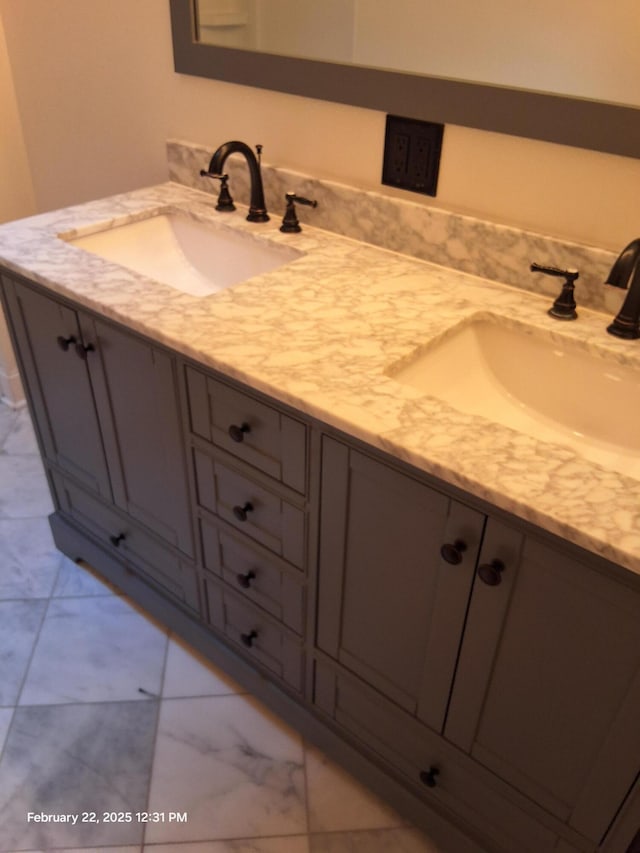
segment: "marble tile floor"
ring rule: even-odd
[[[76,565],[54,549],[46,518],[52,507],[27,410],[14,411],[0,404],[0,851],[106,851],[118,853],[439,853],[433,844],[226,677],[85,567]],[[141,822],[137,813],[158,813],[158,822]],[[71,816],[66,822],[36,820],[44,815]]]

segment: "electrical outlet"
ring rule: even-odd
[[[383,184],[394,186],[432,196],[436,196],[440,158],[444,129],[444,125],[388,115],[386,125],[382,180]]]
[[[409,147],[409,135],[402,133],[396,133],[391,137],[390,166],[391,172],[394,180],[401,182],[407,170],[408,165]]]

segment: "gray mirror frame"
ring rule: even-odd
[[[488,85],[282,56],[201,44],[195,40],[194,0],[170,0],[175,72],[346,104],[439,123],[457,125],[636,158],[640,158],[640,108]]]

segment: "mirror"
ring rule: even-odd
[[[640,55],[621,37],[619,15],[631,16],[626,30],[631,40],[640,16],[629,0],[611,6],[574,0],[545,0],[540,4],[493,1],[490,7],[459,0],[425,16],[425,0],[393,0],[393,14],[385,11],[385,2],[361,3],[353,0],[185,0],[170,0],[176,71],[364,107],[405,116],[493,131],[640,158],[640,113],[636,82],[640,76]],[[555,29],[544,22],[544,7],[559,20]],[[439,47],[454,42],[457,46],[455,58]],[[465,35],[458,21],[467,20],[472,36]],[[563,25],[571,35],[571,41],[562,38]],[[409,32],[401,25],[410,19]],[[534,85],[550,91],[534,91]],[[303,27],[310,18],[311,30]]]

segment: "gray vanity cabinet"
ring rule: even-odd
[[[320,535],[317,644],[320,649],[406,711],[440,732],[443,724],[485,517],[401,472],[331,438],[324,437],[322,455],[321,531]]]
[[[3,288],[25,382],[60,507],[63,512],[144,573],[193,608],[198,606],[197,584],[187,565],[193,556],[193,537],[177,387],[176,362],[170,354],[115,326],[69,306],[13,278],[3,277]],[[164,556],[161,543],[167,543],[176,551]]]
[[[589,840],[599,842],[635,780],[640,764],[640,593],[576,559],[532,537],[522,537],[511,528],[491,519],[487,526],[479,561],[484,566],[500,558],[505,566],[498,585],[491,587],[477,578],[473,591],[444,735],[480,763]],[[518,559],[518,539],[523,541]]]
[[[640,589],[634,576],[518,524],[500,520],[498,511],[465,504],[418,472],[331,434],[322,426],[131,333],[24,282],[2,276],[4,301],[56,502],[52,525],[58,546],[71,557],[84,558],[236,675],[297,725],[331,745],[366,782],[375,783],[428,829],[445,823],[457,853],[625,853],[637,831],[640,806]]]

